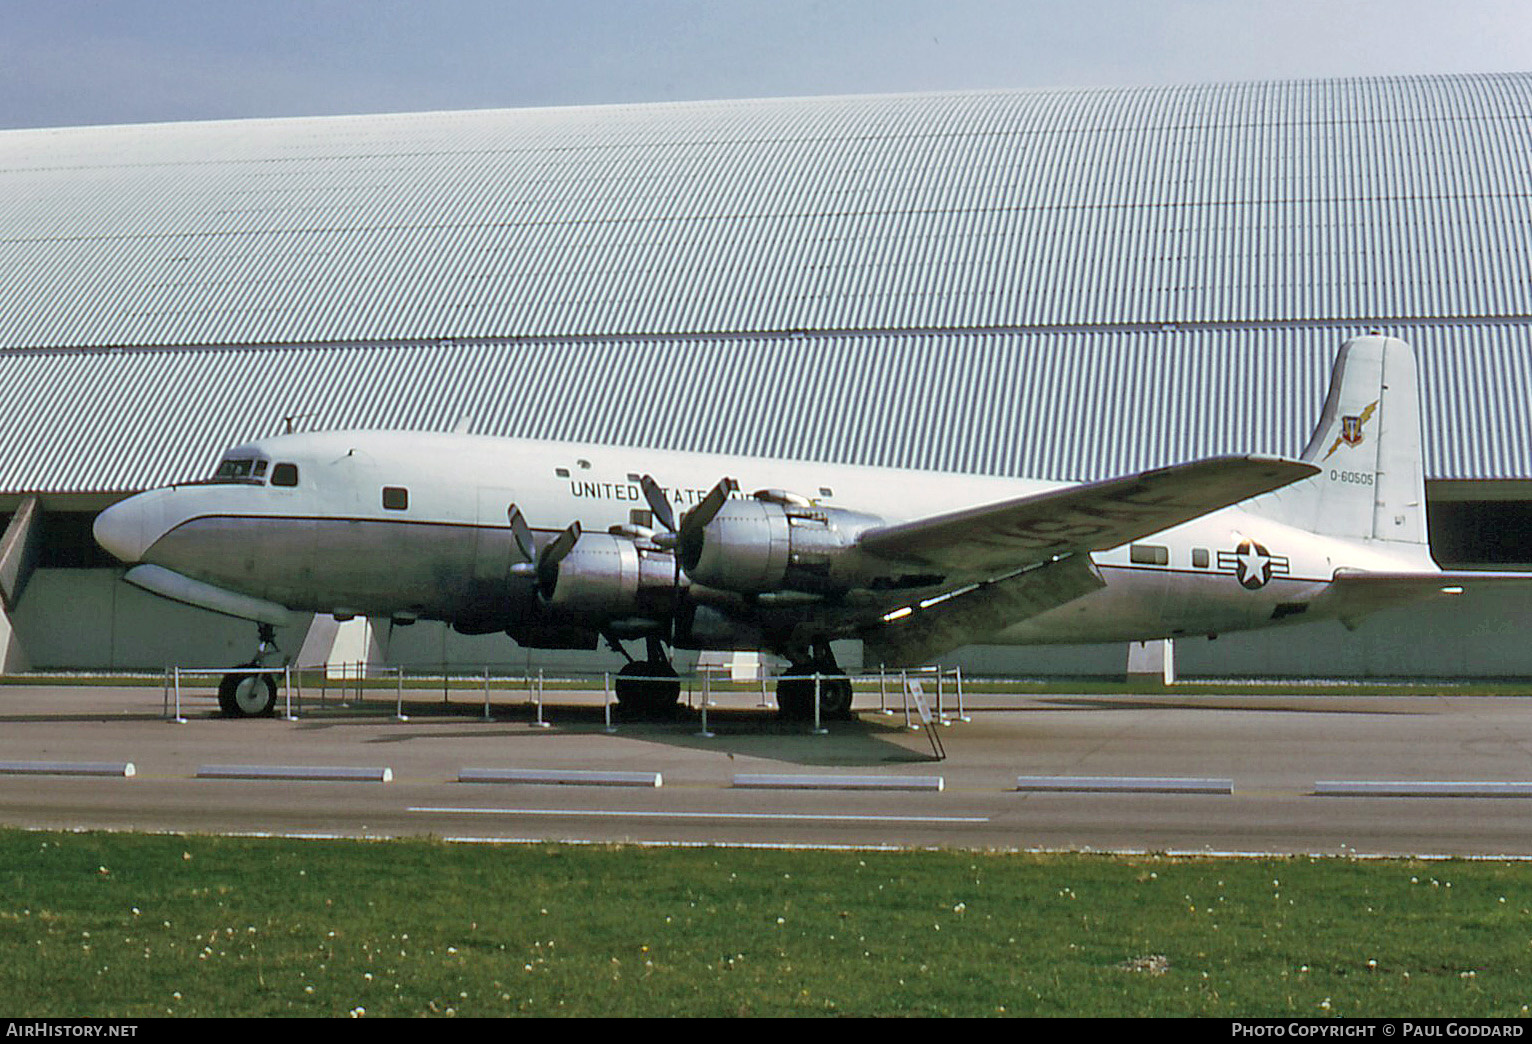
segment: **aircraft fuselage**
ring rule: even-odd
[[[575,520],[586,533],[604,533],[613,527],[658,528],[639,481],[652,474],[677,516],[701,502],[722,475],[734,476],[743,492],[783,490],[819,507],[841,507],[894,523],[1059,488],[1054,482],[446,434],[359,431],[277,436],[226,452],[220,480],[151,490],[106,511],[97,526],[98,539],[124,561],[157,565],[200,582],[300,611],[450,621],[464,630],[540,634],[529,622],[555,626],[508,521],[509,506],[517,505],[541,548]],[[1306,612],[1340,567],[1382,570],[1421,567],[1376,548],[1305,532],[1234,507],[1091,556],[1104,587],[1006,628],[989,641],[1014,644],[1105,642],[1227,632],[1312,617]],[[802,615],[802,605],[693,588],[692,598],[747,626],[698,632],[694,646],[756,648],[762,631],[780,630]],[[835,628],[871,621],[922,593],[921,581],[904,581],[893,567],[881,590],[823,595],[819,620]],[[570,618],[571,627],[602,630],[601,621]],[[944,576],[931,590],[962,579]]]

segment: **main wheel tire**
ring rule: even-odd
[[[780,716],[792,720],[812,720],[814,713],[814,702],[816,683],[814,677],[787,677],[777,683],[777,700]],[[850,679],[838,673],[822,672],[818,682],[820,720],[850,719],[853,691]],[[808,675],[814,673],[814,668],[794,668],[789,673],[793,675]]]
[[[681,690],[678,675],[670,664],[662,662],[633,662],[626,665],[619,673],[614,686],[619,707],[625,713],[644,718],[661,718],[674,716]]]
[[[821,685],[820,708],[822,717],[827,719],[846,720],[852,717],[853,688],[850,679],[842,675],[822,679]]]
[[[220,682],[218,696],[221,711],[228,717],[257,717],[268,716],[273,712],[276,700],[277,686],[271,675],[262,673],[233,673],[224,675]]]

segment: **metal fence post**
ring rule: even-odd
[[[543,699],[544,677],[543,669],[539,668],[536,693],[536,717],[530,727],[539,728],[549,728],[549,724],[543,718]]]
[[[708,708],[710,701],[710,675],[704,670],[702,674],[701,717],[701,730],[697,735],[702,738],[713,738],[714,734],[708,729]]]

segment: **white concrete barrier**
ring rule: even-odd
[[[387,782],[392,781],[392,769],[387,767],[215,765],[199,766],[197,778],[226,779],[247,779]]]
[[[137,773],[132,762],[112,762],[106,763],[84,762],[0,761],[0,773],[13,774],[37,774],[132,777]]]
[[[806,775],[738,774],[733,777],[733,786],[746,788],[819,789],[892,790],[943,791],[944,777]]]
[[[1125,792],[1233,794],[1232,779],[1150,777],[1055,776],[1022,776],[1017,778],[1017,791],[1065,792]]]
[[[636,772],[573,770],[540,770],[465,768],[459,772],[459,782],[474,783],[547,784],[625,786],[658,788],[662,786],[662,775],[657,772]]]
[[[1320,781],[1315,783],[1314,794],[1322,796],[1403,796],[1426,797],[1532,797],[1532,782],[1520,781]]]

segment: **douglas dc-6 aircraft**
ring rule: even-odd
[[[585,648],[642,640],[647,655],[624,668],[615,690],[625,711],[654,714],[674,708],[680,688],[665,648],[768,651],[789,661],[789,675],[826,674],[829,680],[782,678],[776,696],[785,715],[811,714],[816,690],[824,714],[849,714],[851,687],[832,656],[831,640],[861,639],[868,664],[915,665],[967,644],[1095,643],[1203,635],[1325,618],[1351,623],[1370,611],[1517,574],[1443,573],[1428,547],[1415,362],[1401,340],[1364,336],[1342,346],[1318,424],[1300,460],[1258,456],[1217,457],[1083,485],[440,433],[353,431],[283,435],[229,449],[211,479],[144,492],[105,510],[94,524],[97,541],[130,566],[125,579],[153,593],[258,623],[259,648],[270,656],[274,629],[298,612],[444,622],[469,635],[503,630],[526,647]],[[276,695],[269,673],[225,676],[219,701],[231,716],[268,713]]]

